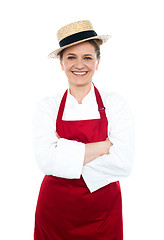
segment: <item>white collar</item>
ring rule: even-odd
[[[94,87],[92,83],[91,88],[91,89],[87,95],[83,98],[82,103],[83,104],[88,104],[88,102],[94,101],[95,97]],[[67,100],[71,102],[72,104],[75,103],[73,104],[78,104],[78,102],[75,97],[71,95],[70,90],[69,88],[68,91]]]

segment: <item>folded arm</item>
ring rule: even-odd
[[[132,169],[134,154],[134,120],[133,115],[129,107],[124,99],[116,95],[114,98],[113,104],[111,104],[110,109],[106,111],[110,116],[108,115],[109,135],[108,136],[113,145],[110,148],[109,153],[98,157],[93,161],[89,162],[88,164],[84,165],[82,175],[87,185],[91,192],[92,192],[112,182],[118,181],[130,175]]]
[[[83,165],[84,165],[92,161],[98,157],[99,157],[105,154],[109,154],[110,146],[111,148],[112,144],[108,137],[105,141],[96,142],[92,143],[89,143],[85,144],[85,152]],[[58,133],[56,131],[56,135],[59,140],[60,138],[60,137]]]
[[[80,178],[84,162],[85,148],[85,144],[75,141],[69,140],[62,138],[58,139],[56,135],[56,120],[58,109],[58,104],[56,103],[56,99],[54,100],[50,98],[45,98],[38,103],[36,109],[33,122],[33,146],[35,158],[38,166],[45,174],[59,177],[72,179],[75,178]]]

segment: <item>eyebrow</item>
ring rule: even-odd
[[[93,58],[93,55],[91,54],[85,54],[82,56],[92,56]],[[72,55],[76,56],[76,54],[74,53],[69,53],[66,55]]]
[[[75,55],[77,54],[71,53],[66,54],[69,55]]]
[[[91,54],[84,54],[84,56],[94,56]]]

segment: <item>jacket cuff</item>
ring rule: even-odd
[[[59,138],[57,144],[57,148],[56,157],[54,165],[55,175],[59,177],[71,179],[77,178],[76,179],[80,178],[82,171],[84,161],[85,149],[85,144],[83,143],[71,140],[63,139],[65,138]]]

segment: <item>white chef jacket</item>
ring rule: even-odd
[[[46,175],[51,175],[64,178],[73,179],[78,179],[82,176],[87,186],[91,192],[95,191],[104,186],[112,182],[118,181],[128,176],[131,172],[134,154],[134,117],[127,103],[124,98],[115,93],[109,93],[99,90],[103,102],[106,109],[106,114],[108,121],[108,137],[113,144],[110,149],[109,153],[99,157],[87,164],[83,165],[85,152],[85,144],[83,143],[72,140],[68,140],[63,138],[58,139],[56,135],[56,120],[61,100],[64,93],[53,96],[42,98],[37,104],[33,122],[33,138],[34,154],[39,167]],[[93,84],[90,91],[82,100],[82,104],[78,104],[77,100],[68,92],[62,120],[77,120],[96,119],[100,118],[95,94]]]

